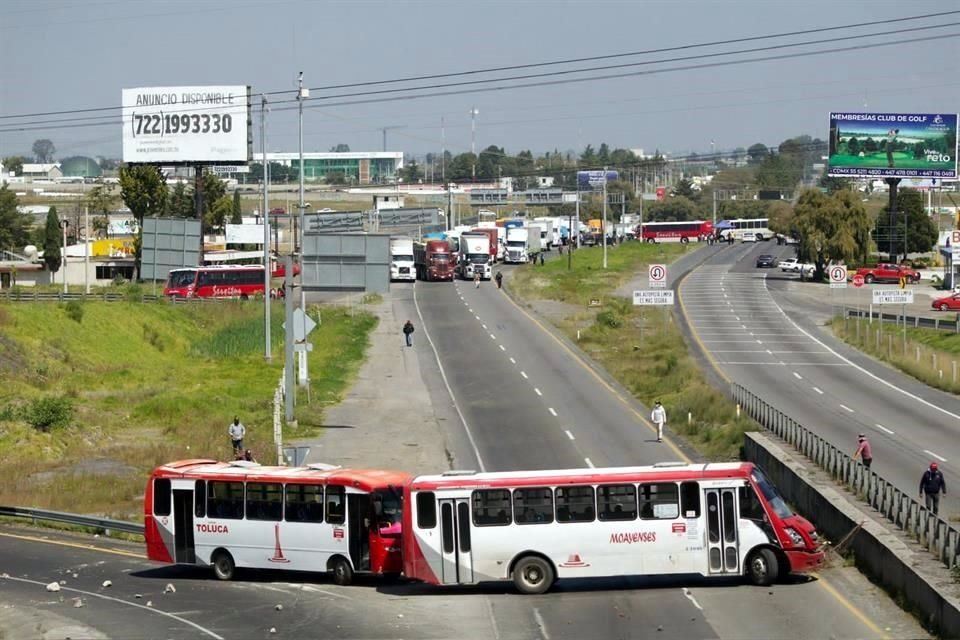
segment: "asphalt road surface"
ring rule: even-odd
[[[933,460],[943,468],[949,490],[960,472],[960,443],[955,436],[960,426],[960,401],[954,396],[925,386],[885,365],[869,359],[838,340],[821,324],[838,307],[827,284],[791,284],[799,277],[768,269],[756,269],[754,265],[758,253],[792,255],[792,248],[766,243],[736,245],[726,252],[718,253],[688,276],[679,289],[689,323],[696,336],[728,379],[740,383],[814,432],[852,455],[856,449],[858,433],[865,433],[873,446],[873,470],[908,493],[916,494],[922,473]],[[941,513],[950,516],[960,512],[949,496],[941,504]],[[812,301],[809,292],[799,296],[793,286],[818,289],[820,302]]]

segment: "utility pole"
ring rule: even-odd
[[[382,133],[382,141],[383,151],[386,152],[387,150],[387,131],[389,130],[404,129],[408,127],[405,125],[394,125],[390,126],[379,127]]]
[[[63,240],[62,267],[63,269],[63,293],[68,294],[67,273],[67,228],[69,225],[69,220],[64,219],[59,222],[62,228]]]
[[[476,157],[475,133],[476,129],[476,117],[479,113],[479,110],[475,108],[471,108],[470,114],[471,116],[471,153]]]
[[[449,231],[453,229],[453,223],[452,219],[453,213],[453,194],[450,185],[445,183],[447,189],[448,199],[448,205],[446,219],[446,230]]]
[[[86,296],[90,293],[89,280],[89,254],[90,250],[89,237],[89,207],[85,205],[84,210],[84,291]]]
[[[602,198],[603,196],[602,211],[602,219],[601,232],[603,248],[603,269],[606,270],[608,266],[607,253],[606,223],[607,217],[607,166],[604,167]]]
[[[713,228],[716,229],[717,219],[717,197],[718,195],[715,187],[712,191],[712,210]]]
[[[303,141],[303,104],[305,99],[309,97],[309,89],[303,88],[303,72],[301,71],[298,78],[298,93],[297,97],[299,110],[298,132],[299,136],[299,260],[301,264],[300,281],[300,309],[306,313],[305,292],[303,284],[304,271],[303,266],[304,239],[305,197],[304,181],[305,179]],[[297,361],[298,381],[299,385],[304,386],[308,384],[307,351],[299,351],[297,355]],[[287,295],[292,297],[292,289],[285,291]],[[295,233],[294,241],[296,246],[298,239]],[[289,279],[292,285],[292,274]]]
[[[262,167],[263,197],[261,217],[264,227],[263,250],[264,276],[265,281],[264,302],[265,360],[268,364],[272,360],[271,345],[271,318],[270,299],[271,271],[269,209],[269,163],[267,159],[266,144],[266,126],[267,100],[266,95],[261,95],[261,125],[260,129],[261,141]]]
[[[445,117],[441,116],[441,179],[444,184],[446,184],[445,173],[445,123],[444,118]],[[448,210],[448,221],[450,213]]]

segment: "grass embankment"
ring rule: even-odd
[[[552,322],[613,376],[640,401],[651,407],[655,398],[662,401],[670,417],[669,427],[679,433],[705,457],[712,460],[737,459],[743,439],[743,432],[755,429],[749,420],[737,418],[734,404],[710,385],[692,356],[672,315],[665,309],[653,307],[634,307],[631,299],[615,295],[614,291],[652,263],[670,262],[688,250],[684,245],[652,245],[630,242],[608,250],[608,270],[602,270],[602,247],[582,248],[574,253],[572,271],[567,271],[567,256],[541,266],[516,270],[509,283],[510,290],[518,297],[529,300],[552,300],[564,303],[561,314],[549,314]],[[591,306],[591,301],[599,301],[599,306]],[[688,411],[693,422],[687,423]]]
[[[250,302],[195,305],[122,302],[0,304],[0,455],[4,479],[0,484],[0,504],[34,506],[80,513],[99,513],[122,518],[139,517],[145,479],[150,468],[168,461],[192,457],[229,458],[228,423],[237,414],[248,428],[246,443],[262,461],[272,461],[272,398],[282,370],[282,311],[277,304],[271,321],[273,363],[264,363],[263,306]],[[285,432],[286,438],[307,436],[321,424],[323,407],[339,398],[360,364],[376,317],[342,308],[325,307],[310,314],[322,313],[320,324],[309,337],[315,348],[310,356],[312,405],[302,399],[298,409],[299,426],[296,433]]]
[[[960,335],[946,331],[908,327],[906,334],[906,348],[904,348],[903,329],[892,324],[860,320],[835,318],[830,325],[836,336],[863,352],[890,364],[905,373],[930,386],[953,393],[960,393]]]

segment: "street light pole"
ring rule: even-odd
[[[69,225],[69,220],[64,219],[59,222],[62,229],[63,241],[63,249],[61,265],[63,270],[63,293],[68,294],[67,275],[67,234],[66,230]]]
[[[602,265],[604,270],[606,270],[608,266],[607,255],[607,239],[606,235],[607,215],[607,166],[604,167],[603,184],[603,189],[602,194],[603,198],[602,209],[602,234],[601,232],[603,247],[603,258]]]
[[[267,102],[266,95],[261,95],[261,120],[260,125],[262,164],[263,197],[261,218],[264,226],[263,251],[265,288],[264,295],[265,360],[269,363],[272,359],[271,346],[271,322],[270,295],[271,275],[269,205],[269,164],[267,159],[266,142],[266,124]]]
[[[479,113],[479,110],[473,107],[470,112],[471,116],[471,153],[476,157],[475,138],[475,127],[476,117]]]

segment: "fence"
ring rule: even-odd
[[[860,496],[887,519],[922,545],[949,569],[957,567],[960,562],[960,531],[938,516],[931,513],[910,494],[904,492],[865,467],[850,456],[800,424],[741,385],[733,383],[732,394],[739,407],[761,425],[794,447],[830,474],[835,479]]]
[[[908,327],[932,329],[956,333],[960,333],[960,313],[955,314],[951,319],[945,312],[943,317],[936,317],[914,316],[879,312],[874,313],[871,307],[862,309],[845,307],[845,316],[849,318],[861,318],[870,322],[875,321],[889,322],[901,326],[905,323]]]

